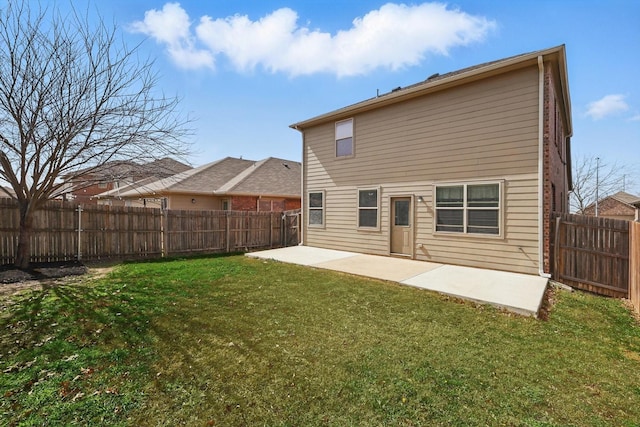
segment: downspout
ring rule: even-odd
[[[304,131],[297,126],[293,126],[294,129],[300,132],[302,137],[301,170],[301,192],[300,190],[301,198],[301,213],[299,219],[298,230],[299,228],[300,237],[299,246],[304,246],[304,229],[305,231],[304,223],[305,219],[304,218],[305,194],[304,190],[305,174],[305,142],[305,136]]]
[[[539,276],[546,278],[551,278],[550,274],[544,272],[544,147],[544,63],[543,58],[540,54],[537,59],[539,72],[539,88],[538,95],[539,99],[538,124],[538,181],[539,185],[538,204],[538,225],[539,257],[539,263],[538,272]]]

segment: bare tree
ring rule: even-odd
[[[49,199],[59,193],[63,185],[61,177],[73,178],[80,168],[85,174],[109,161],[135,159],[142,162],[168,156],[177,157],[185,155],[187,147],[182,138],[190,133],[187,120],[177,114],[178,99],[166,97],[156,90],[158,79],[152,69],[153,61],[139,57],[139,45],[131,48],[118,40],[117,26],[107,26],[101,17],[96,25],[91,25],[88,11],[83,14],[74,9],[66,15],[54,8],[49,10],[41,6],[33,7],[29,0],[10,1],[0,13],[0,180],[6,181],[15,194],[6,193],[17,200],[20,213],[20,228],[15,265],[20,268],[28,268],[30,255],[30,240],[34,213]]]
[[[573,172],[573,190],[570,195],[570,205],[571,211],[580,213],[584,212],[587,207],[594,204],[596,200],[626,189],[633,185],[633,174],[628,167],[614,163],[609,163],[601,158],[585,156],[577,159],[574,163]]]

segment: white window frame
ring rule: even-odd
[[[314,228],[324,228],[326,221],[326,192],[323,190],[316,191],[307,191],[307,200],[306,204],[307,210],[307,226]],[[322,207],[311,207],[311,194],[316,194],[318,193],[322,195]],[[311,223],[311,210],[317,211],[321,211],[321,224]]]
[[[354,157],[355,153],[354,121],[353,117],[348,119],[339,121],[335,123],[334,143],[335,157],[338,158],[349,158]],[[350,154],[339,155],[338,150],[338,142],[350,138],[351,140],[351,150]],[[350,132],[345,133],[341,133],[342,131],[338,129],[346,123],[350,123],[351,127]]]
[[[381,196],[381,187],[364,187],[357,189],[356,197],[357,203],[356,218],[358,231],[359,230],[369,231],[374,230],[380,230]],[[360,224],[360,210],[376,210],[376,226],[364,226]],[[376,206],[360,206],[360,193],[363,191],[376,191]]]
[[[504,234],[504,180],[493,180],[491,181],[474,181],[456,182],[438,183],[433,185],[433,206],[434,210],[433,231],[436,234],[451,235],[485,238],[503,238]],[[498,234],[486,233],[469,232],[468,215],[468,211],[477,211],[480,210],[489,210],[498,212]],[[498,185],[498,207],[468,207],[468,186],[478,186],[479,185]],[[454,209],[463,211],[463,218],[462,231],[456,231],[438,230],[438,211],[443,209]],[[438,207],[437,194],[438,187],[463,187],[463,205],[460,207]]]

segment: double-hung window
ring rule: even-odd
[[[470,234],[501,235],[501,185],[498,181],[489,183],[437,185],[435,189],[436,232],[444,232]]]
[[[378,228],[379,220],[379,191],[376,187],[372,189],[362,189],[358,190],[358,228]]]
[[[318,192],[308,192],[308,216],[309,214],[308,224],[311,226],[321,227],[324,226],[324,220],[325,194],[323,190]]]
[[[353,118],[335,123],[335,138],[336,142],[335,149],[336,157],[346,157],[353,156],[354,150],[353,125]]]

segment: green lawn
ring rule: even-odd
[[[640,422],[640,327],[620,301],[580,293],[557,292],[548,321],[526,318],[408,287],[320,270],[236,256],[125,264],[105,278],[0,298],[0,425],[60,425],[337,426],[382,425],[635,426]]]

